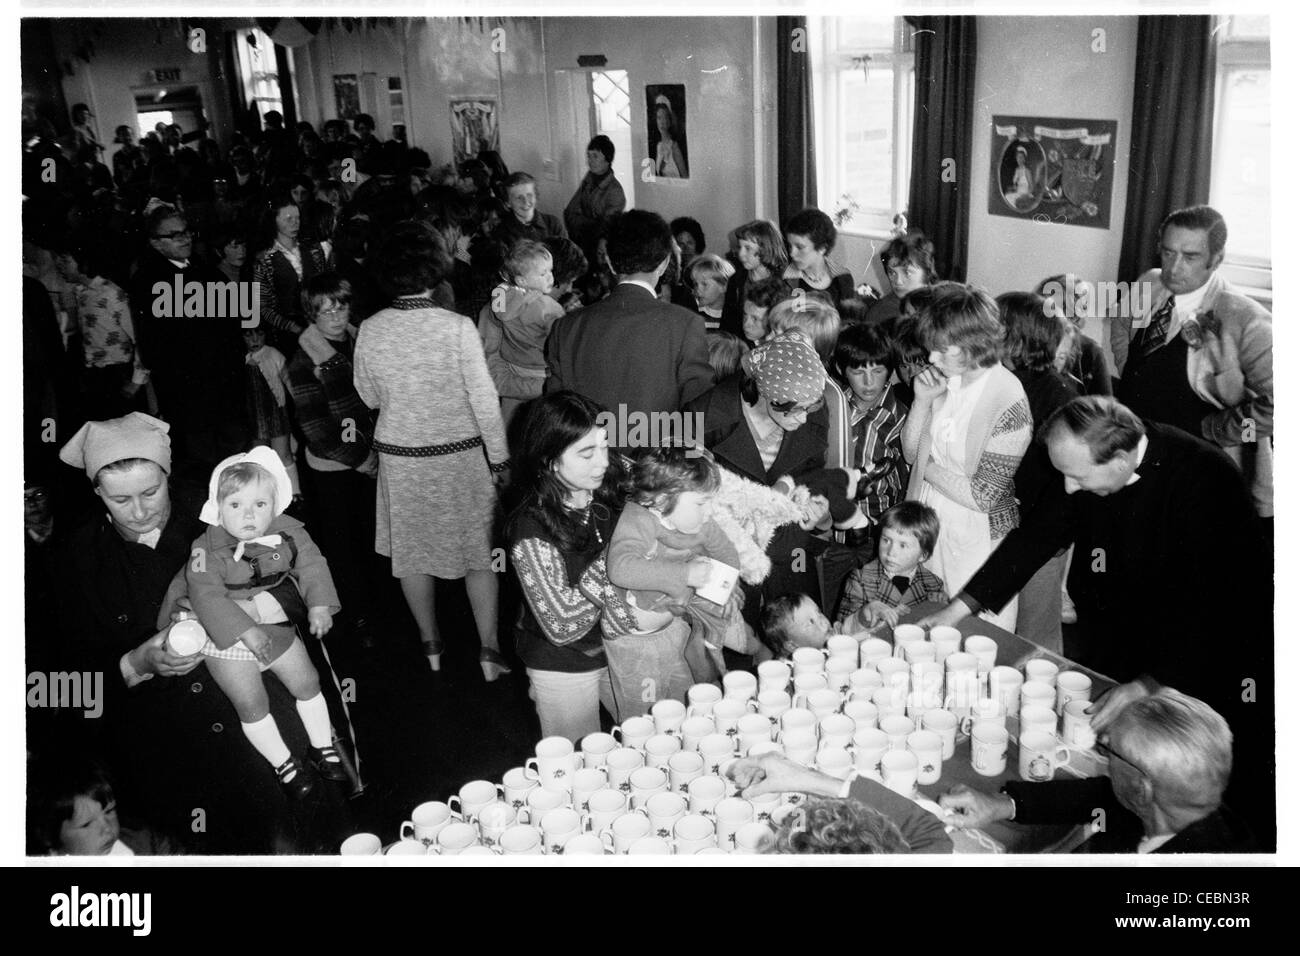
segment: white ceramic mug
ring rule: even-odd
[[[1044,658],[1034,658],[1024,662],[1024,668],[1027,681],[1039,681],[1055,687],[1056,678],[1060,668],[1057,664]]]
[[[519,811],[506,802],[495,801],[482,809],[478,815],[478,824],[481,841],[485,846],[494,847],[498,845],[501,837],[507,829],[517,824]]]
[[[717,846],[714,823],[705,816],[693,812],[679,819],[674,826],[673,845],[677,855],[692,855],[704,849]]]
[[[603,766],[609,753],[619,746],[618,741],[610,734],[602,732],[595,732],[583,737],[580,743],[584,766],[590,768]]]
[[[399,839],[415,838],[427,846],[433,844],[442,828],[454,821],[460,820],[460,816],[454,812],[448,804],[438,801],[428,801],[417,806],[412,812],[411,819],[403,822],[399,829]]]
[[[825,673],[821,671],[796,674],[793,681],[794,691],[794,703],[796,707],[806,707],[808,696],[815,691],[828,689],[828,682]]]
[[[854,736],[854,764],[859,773],[880,781],[880,763],[885,753],[890,750],[889,736],[877,728],[865,728],[857,731]]]
[[[757,713],[769,719],[772,723],[776,723],[782,714],[792,706],[791,696],[783,690],[760,690],[757,700],[758,708]]]
[[[709,716],[695,716],[689,717],[682,723],[682,745],[684,750],[693,751],[698,750],[699,743],[705,737],[716,732],[716,725],[711,715]]]
[[[645,742],[656,733],[653,720],[647,717],[638,716],[629,718],[612,729],[612,734],[623,746],[638,750],[643,749]]]
[[[542,788],[550,790],[570,790],[572,773],[581,765],[582,759],[581,754],[575,754],[572,742],[565,737],[553,736],[540,740],[535,749],[535,757],[529,758],[525,763],[525,772],[531,778],[537,780]]]
[[[340,846],[340,855],[345,857],[360,856],[373,856],[381,854],[383,847],[382,841],[377,835],[369,833],[357,833],[345,839]],[[422,841],[420,846],[428,848]]]
[[[688,799],[681,794],[674,792],[661,792],[653,795],[646,801],[645,809],[651,823],[652,834],[665,839],[671,837],[674,823],[688,813]]]
[[[793,673],[796,678],[801,675],[821,673],[824,668],[826,656],[822,649],[807,647],[799,647],[792,653],[791,658],[793,669]]]
[[[705,774],[705,759],[697,752],[684,750],[669,757],[668,766],[669,780],[671,789],[678,792],[686,792],[690,781]]]
[[[589,768],[585,767],[576,772],[573,779],[572,806],[581,811],[586,809],[586,804],[592,794],[608,787],[608,777],[605,767],[599,767]]]
[[[646,743],[644,749],[647,766],[666,768],[668,761],[672,755],[679,752],[682,746],[680,738],[672,734],[662,733],[652,736]]]
[[[990,696],[999,701],[1008,715],[1012,715],[1018,713],[1020,709],[1020,691],[1024,681],[1023,675],[1016,668],[1005,665],[998,665],[991,670],[989,680]]]
[[[687,707],[681,701],[670,699],[658,700],[651,708],[650,714],[655,726],[656,732],[660,734],[674,734],[680,732],[681,727],[687,715]]]
[[[964,651],[976,657],[977,661],[977,668],[980,673],[989,673],[996,664],[998,645],[992,638],[980,635],[973,635],[966,638],[963,645]]]
[[[940,709],[936,709],[925,712],[922,716],[921,724],[924,729],[938,734],[942,741],[941,759],[948,760],[954,756],[957,733],[960,721],[958,717],[949,711]]]
[[[940,779],[942,764],[943,741],[939,734],[929,730],[918,730],[907,736],[907,750],[916,756],[918,763],[917,783],[921,785],[936,784]]]
[[[807,696],[807,709],[811,711],[818,720],[837,712],[842,703],[842,697],[837,691],[827,688],[822,688],[810,692]]]
[[[651,825],[648,815],[642,812],[629,812],[616,817],[605,832],[609,833],[611,838],[611,847],[614,853],[627,854],[634,841],[651,835]]]
[[[439,832],[436,843],[438,854],[445,856],[457,855],[472,846],[478,845],[478,829],[472,824],[460,821],[453,821]]]
[[[723,691],[724,699],[728,699],[746,701],[756,696],[758,689],[758,681],[754,675],[746,671],[730,671],[723,675]]]
[[[649,766],[636,769],[630,775],[629,782],[631,787],[630,796],[631,806],[635,809],[644,806],[648,799],[655,794],[667,791],[669,786],[667,773],[658,767]]]
[[[517,810],[524,806],[528,793],[538,785],[537,780],[532,778],[527,775],[524,767],[511,768],[503,777],[502,784],[505,801]]]
[[[845,702],[842,713],[854,721],[855,729],[859,729],[876,726],[879,716],[878,707],[868,700],[851,699]]]
[[[857,670],[857,659],[838,658],[832,657],[827,662],[825,671],[828,687],[838,693],[842,693],[850,686],[852,674]]]
[[[780,730],[782,734],[788,731],[801,729],[814,730],[819,720],[813,712],[805,708],[792,708],[781,715],[780,722]]]
[[[1047,733],[1055,735],[1057,728],[1057,717],[1053,708],[1037,705],[1029,705],[1022,708],[1020,715],[1019,733],[1023,734],[1030,731]]]
[[[754,807],[755,819],[764,823],[770,823],[774,812],[783,805],[782,795],[778,793],[766,793],[747,798]]]
[[[785,692],[792,677],[792,671],[790,666],[783,661],[771,660],[759,664],[757,669],[758,673],[759,693],[769,690]]]
[[[1063,713],[1066,705],[1075,700],[1091,701],[1092,691],[1092,680],[1086,675],[1077,671],[1063,671],[1057,675],[1056,688],[1056,709],[1058,714]]]
[[[891,750],[905,750],[907,736],[913,732],[916,728],[912,719],[902,715],[892,715],[887,717],[882,717],[879,722],[879,728],[888,737]]]
[[[705,716],[711,716],[714,705],[723,698],[723,692],[718,686],[708,683],[701,683],[692,686],[687,693],[688,717]]]
[[[919,765],[916,755],[906,750],[890,750],[881,757],[881,778],[885,786],[903,796],[910,797],[915,790],[918,779]]]
[[[860,668],[850,674],[850,683],[848,692],[853,699],[861,699],[870,700],[871,694],[885,683],[883,678],[875,668]]]
[[[1046,782],[1052,779],[1057,768],[1068,765],[1070,758],[1070,750],[1059,743],[1054,735],[1036,731],[1021,734],[1019,742],[1019,772],[1022,779],[1031,782]]]
[[[984,776],[998,776],[1006,770],[1009,735],[1005,727],[995,725],[981,724],[973,729],[971,740],[971,763],[974,770]]]
[[[447,802],[453,813],[457,815],[467,822],[475,822],[481,810],[492,803],[505,798],[504,787],[485,780],[474,780],[461,787],[458,793],[450,797]]]
[[[929,641],[934,645],[936,653],[936,661],[943,663],[950,654],[959,651],[961,643],[961,633],[957,628],[944,625],[936,625],[929,630]]]
[[[518,811],[518,818],[520,822],[535,826],[540,820],[541,816],[553,809],[569,805],[570,797],[570,791],[554,791],[538,787],[529,793],[524,807]]]
[[[893,628],[894,656],[900,659],[905,659],[905,649],[908,644],[916,642],[924,642],[926,635],[924,629],[916,625],[910,624],[901,624]]]
[[[718,802],[725,798],[728,790],[727,781],[721,777],[714,775],[706,775],[691,781],[688,787],[688,800],[690,812],[694,814],[702,814],[711,813]]]
[[[910,676],[911,666],[902,657],[883,660],[876,663],[877,672],[881,675],[883,687],[900,687],[904,690],[910,689]]]
[[[799,729],[782,731],[781,742],[785,756],[791,760],[804,766],[811,766],[815,761],[818,743],[815,729]]]
[[[746,714],[754,712],[757,706],[756,702],[747,698],[743,699],[727,697],[717,703],[713,709],[713,718],[717,732],[734,736],[737,731],[739,719]]]
[[[871,701],[878,711],[878,721],[890,716],[904,715],[906,711],[908,693],[904,687],[898,686],[894,687],[886,686],[877,689],[872,695]]]
[[[592,833],[599,834],[610,826],[615,819],[628,811],[628,799],[626,794],[617,789],[607,788],[591,794],[587,801],[587,809],[584,815],[584,827]]]
[[[568,839],[563,848],[564,855],[568,856],[591,855],[604,855],[606,851],[605,845],[601,838],[596,833],[581,833]]]
[[[890,658],[893,654],[893,647],[889,642],[875,637],[863,640],[859,647],[859,661],[862,668],[873,668],[880,661]]]
[[[641,751],[626,747],[619,747],[608,755],[605,763],[605,767],[610,787],[626,792],[630,790],[629,779],[632,772],[644,765],[645,757]]]
[[[714,809],[715,833],[718,846],[729,851],[736,848],[735,836],[739,827],[754,821],[754,808],[748,800],[740,797],[728,797],[718,802]]]
[[[964,652],[954,652],[945,659],[946,679],[946,698],[951,701],[951,708],[961,716],[965,716],[979,696],[978,659],[972,654]]]
[[[763,852],[774,837],[773,829],[765,822],[755,821],[743,825],[736,830],[733,836],[735,852],[742,854],[758,854]]]
[[[822,718],[819,724],[819,732],[820,744],[822,748],[832,747],[840,749],[846,749],[852,745],[852,739],[857,729],[857,725],[852,718],[840,713],[832,713]]]
[[[1066,705],[1062,717],[1062,737],[1066,745],[1078,749],[1089,749],[1095,746],[1096,736],[1091,724],[1091,716],[1085,712],[1091,705],[1090,700],[1074,700]]]
[[[926,641],[916,641],[905,644],[903,658],[910,665],[926,662],[937,663],[937,654],[933,645]]]
[[[722,734],[712,734],[700,741],[699,754],[704,758],[706,774],[719,774],[722,770],[735,756],[735,738]]]
[[[769,718],[758,712],[757,714],[748,714],[740,718],[738,725],[737,741],[739,755],[744,756],[749,754],[753,746],[757,744],[771,741],[773,724]]]
[[[832,660],[846,660],[852,662],[855,670],[859,659],[859,646],[857,641],[854,637],[847,635],[832,635],[827,641],[825,649],[828,657],[827,667]]]
[[[983,698],[973,702],[969,714],[961,720],[961,733],[969,735],[972,731],[975,725],[992,724],[1006,727],[1006,714],[999,700],[992,698]]]
[[[551,810],[541,817],[539,825],[544,837],[544,852],[553,855],[562,855],[569,840],[582,832],[582,819],[580,813],[569,807],[560,807]]]
[[[497,844],[503,855],[541,855],[543,851],[543,836],[540,830],[530,825],[517,824],[506,829],[498,839]]]
[[[1042,681],[1030,680],[1021,685],[1020,694],[1020,707],[1021,711],[1030,706],[1043,706],[1055,711],[1056,695],[1055,686]]]

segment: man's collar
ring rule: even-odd
[[[652,296],[658,297],[657,290],[647,282],[629,277],[630,278],[620,278],[618,285],[633,285],[644,289],[649,292]]]
[[[1140,478],[1139,470],[1145,458],[1149,444],[1149,439],[1147,435],[1143,434],[1140,438],[1136,450],[1136,454],[1134,470],[1126,482],[1125,487],[1130,486],[1138,482]]]
[[[168,261],[179,269],[187,269],[191,261],[187,259],[183,260],[179,260],[168,258]]]

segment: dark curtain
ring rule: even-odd
[[[921,230],[934,241],[937,275],[957,281],[965,281],[968,244],[976,56],[976,17],[936,17],[920,16],[906,18],[914,30],[916,94],[913,131],[913,154],[908,206],[908,227]]]
[[[294,131],[297,123],[296,102],[294,98],[293,85],[287,50],[279,44],[275,44],[274,49],[278,79],[281,96],[281,111],[284,122],[284,128],[296,137]]]
[[[812,104],[810,55],[808,51],[811,42],[805,17],[782,16],[777,18],[777,35],[778,101],[777,105],[778,139],[778,213],[781,224],[802,209],[816,205],[815,153]]]
[[[1179,208],[1208,202],[1209,195],[1216,71],[1212,16],[1143,16],[1139,22],[1126,209],[1118,279],[1128,282],[1158,263],[1158,229],[1165,215]]]

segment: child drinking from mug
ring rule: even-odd
[[[904,501],[886,511],[880,518],[881,534],[877,557],[850,575],[847,581],[838,615],[840,625],[853,618],[870,626],[882,623],[896,626],[901,612],[929,601],[947,604],[949,599],[941,579],[922,565],[932,554],[939,532],[939,519],[933,508],[915,501]]]
[[[788,658],[800,647],[823,648],[831,636],[860,631],[859,621],[853,620],[832,625],[814,599],[805,594],[793,593],[780,596],[765,605],[760,613],[759,628],[763,644],[777,658]]]
[[[298,760],[290,753],[271,713],[261,672],[270,669],[293,695],[311,746],[311,762],[321,777],[337,781],[347,780],[340,755],[333,746],[330,719],[317,672],[300,635],[304,629],[319,638],[329,631],[339,602],[326,560],[300,521],[282,514],[291,494],[289,478],[278,456],[265,445],[221,461],[210,477],[209,496],[200,516],[211,528],[192,543],[191,561],[183,571],[192,608],[210,638],[202,650],[210,671],[239,714],[242,730],[256,750],[272,765],[285,791],[301,798],[313,788]]]
[[[608,578],[615,593],[605,604],[602,622],[607,657],[617,699],[620,688],[640,699],[645,678],[655,679],[656,699],[682,698],[691,683],[710,680],[723,670],[721,648],[725,642],[742,651],[749,641],[739,614],[738,593],[734,586],[725,604],[717,604],[694,593],[709,582],[712,572],[710,558],[736,569],[741,564],[736,547],[711,516],[711,501],[721,483],[718,468],[707,450],[676,447],[647,451],[635,462],[632,479],[633,490],[612,535],[606,561]],[[653,700],[639,705],[644,711]]]
[[[553,286],[552,255],[543,242],[522,238],[513,244],[502,267],[506,279],[493,290],[490,300],[480,313],[479,330],[489,371],[501,400],[502,417],[507,426],[519,405],[542,394],[546,376],[544,346],[551,327],[564,313],[564,307],[548,295]]]

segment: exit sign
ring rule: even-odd
[[[157,69],[153,70],[153,74],[155,82],[162,83],[179,81],[181,73],[180,68],[167,68],[165,69]]]

